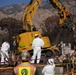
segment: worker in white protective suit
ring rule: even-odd
[[[8,60],[9,56],[8,51],[10,48],[10,44],[6,41],[2,43],[1,50],[1,64],[6,64]]]
[[[37,65],[40,61],[41,55],[41,50],[43,49],[41,49],[44,45],[44,41],[40,38],[38,34],[35,34],[35,38],[32,43],[33,52],[32,61],[29,63],[35,63],[36,55],[37,57],[37,63],[36,61]]]
[[[44,67],[43,66],[42,73],[42,74],[47,75],[54,75],[55,71],[55,67],[54,60],[52,59],[48,59],[47,65]]]

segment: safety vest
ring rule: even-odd
[[[36,71],[36,67],[31,65],[28,63],[23,63],[14,68],[14,73],[15,71],[16,75],[34,75],[35,71]]]

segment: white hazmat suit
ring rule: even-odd
[[[48,63],[44,68],[43,66],[42,73],[42,74],[47,75],[54,75],[55,71],[54,73],[55,66],[54,61],[53,59],[48,59],[48,60],[47,64]]]
[[[44,45],[44,42],[38,35],[37,33],[35,36],[35,40],[34,38],[32,45],[33,50],[33,54],[31,63],[35,63],[36,56],[37,56],[37,62],[36,63],[39,63],[40,62],[41,54],[41,47],[45,46]]]
[[[2,46],[1,47],[1,64],[4,64],[5,60],[8,61],[9,55],[8,56],[8,51],[10,47],[10,44],[7,42],[3,42]]]

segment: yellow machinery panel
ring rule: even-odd
[[[20,39],[19,44],[19,48],[18,46],[19,51],[25,50],[29,50],[27,51],[32,50],[32,47],[31,47],[33,39],[34,39],[35,34],[37,34],[43,39],[45,43],[44,48],[47,48],[51,46],[50,43],[49,38],[47,37],[42,37],[40,32],[38,31],[33,32],[35,31],[31,32],[26,32],[19,35]]]
[[[42,37],[42,39],[44,40],[44,44],[45,43],[43,48],[47,48],[51,46],[49,38],[46,36],[47,37]]]

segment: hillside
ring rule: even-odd
[[[53,5],[51,5],[47,2],[42,2],[42,3],[39,8],[34,17],[33,20],[34,25],[39,25],[50,16],[51,17],[55,15],[56,16],[58,16],[58,13],[56,9],[51,6]],[[21,20],[22,18],[23,13],[24,9],[27,5],[25,4],[19,4],[17,5],[13,5],[0,8],[0,19],[4,18],[9,17],[15,18]],[[75,4],[74,2],[71,2],[70,6],[68,3],[64,2],[64,4],[69,11],[73,14],[76,14],[75,11],[76,13],[76,9],[75,6],[74,8]],[[69,3],[70,3],[70,2],[69,1]],[[44,12],[45,12],[45,13],[44,14]]]

